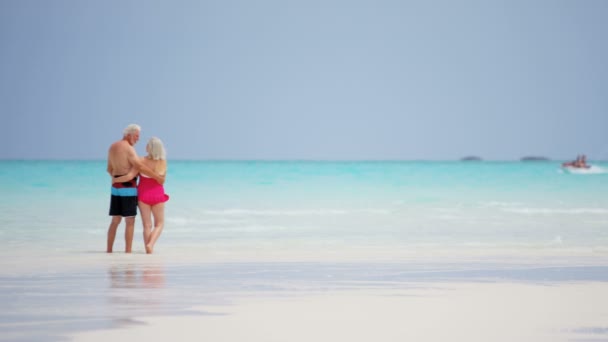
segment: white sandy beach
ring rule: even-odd
[[[256,341],[352,341],[510,341],[550,342],[563,341],[605,341],[608,334],[608,284],[589,282],[581,283],[545,284],[482,282],[466,283],[440,283],[426,284],[403,290],[369,289],[319,292],[315,293],[260,297],[244,294],[227,306],[207,306],[197,308],[201,315],[132,317],[141,323],[110,330],[88,331],[72,335],[70,340],[79,342],[90,341],[224,341],[229,342]]]
[[[20,254],[19,263],[5,263],[1,274],[2,298],[15,311],[5,310],[0,318],[0,341],[31,340],[109,341],[212,341],[241,342],[296,341],[522,341],[526,342],[587,341],[607,341],[608,335],[608,301],[607,260],[599,256],[560,258],[531,258],[525,263],[521,255],[499,262],[485,258],[446,258],[374,262],[316,261],[280,261],[276,260],[196,262],[193,252],[188,258],[167,248],[155,255],[93,252],[76,254],[63,252],[48,253],[44,263],[36,253]],[[204,261],[207,255],[197,257]]]

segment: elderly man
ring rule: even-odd
[[[131,253],[134,230],[135,217],[137,214],[137,175],[131,180],[124,183],[112,183],[111,200],[109,214],[112,218],[108,231],[107,242],[107,252],[112,254],[113,246],[118,226],[124,216],[126,224],[125,233],[125,253]],[[160,183],[164,183],[164,176],[160,176],[141,162],[133,146],[138,142],[141,129],[137,124],[131,124],[124,129],[122,139],[112,144],[109,148],[107,170],[111,177],[115,178],[128,174],[132,169],[141,170],[155,179]]]

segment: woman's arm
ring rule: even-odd
[[[139,173],[138,169],[134,167],[135,168],[132,168],[130,172],[125,175],[119,177],[113,178],[112,179],[112,183],[119,183],[126,182],[131,180]]]
[[[157,177],[154,177],[159,184],[163,185],[165,181],[166,177],[166,161],[163,160],[160,168],[155,168],[154,172]]]
[[[157,173],[149,167],[143,162],[144,157],[140,159],[136,154],[134,148],[132,148],[132,153],[130,153],[128,157],[130,162],[139,172],[147,175],[153,178],[162,185],[164,182],[164,175],[162,176]]]
[[[141,173],[142,173],[154,179],[160,184],[164,184],[165,180],[165,175],[166,174],[157,172],[156,167],[153,169],[146,165],[142,162],[142,164]]]
[[[156,170],[150,167],[143,162],[144,157],[142,159],[137,161],[136,165],[139,170],[139,172],[148,176],[154,179],[160,184],[164,184],[165,180],[165,175],[156,171]]]
[[[163,183],[160,184],[163,184],[166,178],[167,170],[167,161],[162,159],[160,167],[157,170],[159,175],[163,177]]]

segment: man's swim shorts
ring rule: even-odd
[[[137,190],[137,177],[127,182],[119,183],[113,183],[111,189],[111,200],[109,214],[111,216],[134,217],[137,215],[137,207],[138,203]],[[115,178],[121,176],[114,176]]]

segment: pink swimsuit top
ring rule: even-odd
[[[138,186],[137,185],[138,200],[142,202],[152,206],[161,203],[163,203],[169,200],[169,196],[165,194],[163,185],[159,184],[157,181],[150,177],[141,174],[140,180]]]

